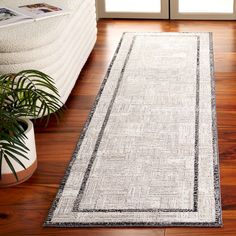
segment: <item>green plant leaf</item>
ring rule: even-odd
[[[17,174],[14,167],[8,158],[4,153],[3,156],[7,163],[9,167],[13,173],[17,181],[19,181]]]
[[[58,90],[56,87],[52,78],[44,73],[36,70],[25,70],[18,73],[11,73],[0,76],[0,165],[4,157],[9,167],[17,178],[14,168],[11,162],[11,158],[18,162],[21,166],[22,163],[19,157],[28,159],[27,154],[28,149],[25,145],[25,141],[26,137],[19,121],[23,117],[29,117],[36,120],[39,117],[45,117],[46,125],[47,126],[52,113],[56,117],[57,121],[60,118],[62,111],[61,107],[63,107]],[[16,155],[20,155],[17,158]]]
[[[12,158],[14,160],[25,169],[26,169],[25,165],[15,156],[10,152],[9,151],[5,151],[5,154]]]

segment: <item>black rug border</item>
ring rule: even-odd
[[[153,208],[147,209],[101,209],[80,209],[79,206],[83,197],[84,192],[90,175],[93,164],[94,163],[101,139],[102,139],[103,133],[109,118],[108,114],[111,114],[112,107],[116,98],[119,88],[119,87],[122,82],[123,76],[131,54],[138,36],[143,37],[147,36],[148,37],[162,37],[160,36],[166,37],[166,35],[156,35],[152,34],[140,35],[134,34],[132,40],[131,44],[128,50],[120,75],[109,106],[102,126],[96,141],[95,147],[86,170],[84,176],[80,189],[74,203],[74,207],[72,208],[72,212],[86,212],[90,213],[95,212],[102,212],[106,213],[113,212],[119,213],[126,212],[164,212],[168,213],[175,212],[197,212],[198,208],[198,199],[199,165],[199,117],[200,79],[200,35],[172,35],[176,37],[178,36],[183,37],[192,37],[197,39],[197,47],[196,76],[196,88],[195,111],[195,132],[194,155],[194,177],[193,184],[194,182],[193,191],[193,207],[190,209],[170,208],[170,209]]]
[[[184,226],[193,227],[222,227],[222,213],[221,202],[220,181],[219,162],[218,139],[216,109],[215,79],[214,74],[214,61],[213,38],[213,32],[162,32],[163,33],[177,34],[209,34],[209,54],[210,60],[211,82],[211,94],[212,116],[213,145],[214,163],[214,181],[216,209],[216,222],[160,222],[162,223],[154,222],[107,222],[109,223],[101,222],[89,223],[67,222],[52,222],[53,213],[57,207],[59,201],[72,167],[76,159],[78,150],[82,142],[88,127],[95,111],[97,105],[106,83],[108,79],[114,62],[116,58],[122,43],[125,35],[130,33],[133,34],[161,33],[159,32],[124,32],[121,38],[105,76],[88,117],[76,146],[74,153],[65,173],[63,180],[62,180],[55,198],[50,209],[47,217],[43,225],[45,227],[112,227],[177,227],[186,227]]]

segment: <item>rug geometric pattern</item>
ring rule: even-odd
[[[74,154],[44,226],[68,227],[113,226],[221,226],[221,210],[217,135],[213,62],[212,33],[125,33],[121,40],[81,136]]]

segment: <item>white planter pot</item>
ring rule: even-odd
[[[33,123],[28,119],[23,119],[22,121],[28,126],[26,132],[25,130],[25,134],[27,138],[25,141],[25,143],[29,150],[27,154],[24,154],[30,159],[28,160],[20,156],[15,155],[21,160],[21,162],[25,165],[26,169],[25,169],[15,161],[12,159],[10,159],[13,166],[16,171],[18,178],[18,182],[16,179],[14,175],[5,160],[6,159],[3,159],[2,164],[2,177],[0,181],[0,187],[4,187],[13,185],[21,183],[25,181],[32,176],[37,167],[37,159],[36,152],[35,139]]]

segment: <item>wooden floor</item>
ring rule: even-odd
[[[36,138],[38,158],[38,169],[30,180],[16,187],[0,189],[0,235],[12,235],[16,236],[25,235],[51,235],[102,236],[150,236],[173,235],[177,236],[230,235],[236,235],[236,22],[228,21],[175,21],[141,20],[100,20],[98,24],[98,41],[86,65],[83,70],[67,103],[68,108],[58,127],[54,121],[46,129],[37,125],[36,130]],[[159,32],[194,31],[210,31],[214,33],[215,64],[217,87],[217,107],[221,176],[221,181],[223,204],[223,214],[224,228],[112,228],[76,229],[64,228],[43,228],[42,225],[57,191],[58,187],[74,149],[81,130],[91,108],[100,85],[121,35],[125,31],[155,31]]]

